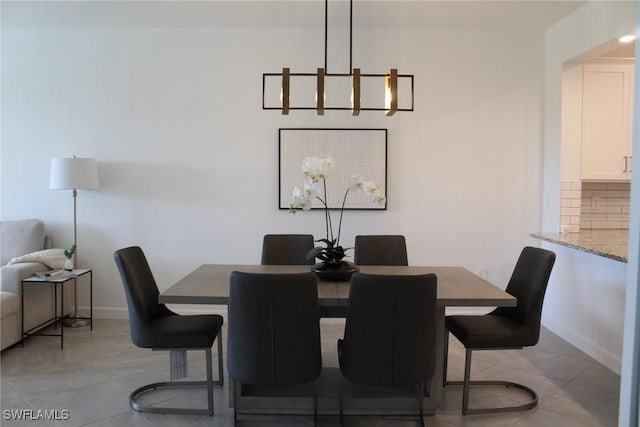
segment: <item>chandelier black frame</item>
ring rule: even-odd
[[[398,74],[397,69],[391,69],[387,74],[377,74],[361,73],[360,68],[353,68],[353,0],[350,0],[349,45],[349,65],[350,73],[327,73],[328,9],[328,0],[325,1],[324,68],[317,68],[317,73],[292,73],[289,68],[283,68],[281,73],[263,73],[262,86],[262,110],[281,110],[283,115],[288,115],[290,110],[316,110],[318,115],[323,115],[325,110],[336,110],[351,111],[354,116],[359,115],[360,111],[384,111],[386,116],[391,116],[397,112],[407,112],[414,111],[414,76],[410,74]],[[352,105],[348,107],[325,106],[325,83],[327,79],[351,77],[352,94],[351,99]],[[291,106],[290,97],[291,80],[297,77],[316,77],[316,104],[312,106]],[[361,106],[361,79],[383,79],[385,91],[385,107],[380,107]],[[270,77],[281,77],[281,98],[279,106],[266,106],[266,80]],[[410,108],[398,108],[398,79],[408,79],[410,87]]]

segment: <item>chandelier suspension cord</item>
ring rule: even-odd
[[[325,29],[324,50],[324,66],[325,72],[329,73],[328,72],[327,65],[327,60],[328,32],[328,0],[325,0]]]
[[[353,71],[353,58],[352,60],[353,52],[353,0],[350,0],[350,7],[349,30],[349,73],[351,74]],[[328,12],[328,0],[325,0],[325,23],[324,46],[324,71],[328,74]]]
[[[353,0],[350,0],[350,22],[349,26],[350,30],[350,48],[349,55],[350,59],[349,66],[349,73],[353,72],[352,56],[353,48],[352,49],[353,43]]]

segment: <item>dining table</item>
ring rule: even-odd
[[[513,307],[517,305],[516,298],[505,291],[461,266],[359,266],[360,273],[383,275],[416,275],[433,273],[437,277],[436,342],[436,373],[425,391],[424,410],[426,414],[435,413],[441,398],[444,363],[444,322],[447,307]],[[229,305],[230,274],[234,271],[268,274],[297,273],[310,272],[310,266],[301,265],[203,264],[171,286],[160,293],[158,299],[160,303],[170,304]],[[349,297],[350,281],[331,282],[318,279],[318,302],[320,317],[337,318],[346,317]],[[262,396],[254,391],[250,398],[243,398],[242,388],[231,380],[229,394],[231,406],[237,405],[249,413],[254,407],[257,413],[268,408],[270,412],[291,412],[292,395],[279,400],[272,395]],[[361,399],[353,399],[356,413],[377,413],[383,408],[385,413],[408,413],[415,409],[413,393],[404,399],[394,398],[383,402],[378,398],[371,398],[365,393]],[[318,399],[318,410],[328,414],[336,413],[339,403],[337,394],[321,395],[314,397]],[[341,381],[336,368],[322,368],[326,382]],[[339,388],[325,385],[322,389],[329,390]],[[340,382],[341,393],[344,393],[344,383]]]

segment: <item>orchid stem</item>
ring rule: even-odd
[[[326,200],[326,182],[322,182],[324,183],[324,199],[318,196],[314,197],[321,202],[324,207],[325,213],[326,236],[326,240],[333,240],[333,234],[332,223],[330,214]]]
[[[344,208],[348,194],[350,190],[348,187],[344,195],[341,207],[340,215],[338,232],[336,245],[339,245],[339,243],[341,232],[342,219],[344,210]]]
[[[330,233],[330,240],[333,241],[333,230],[331,218],[330,213],[328,206],[326,202],[327,199],[326,180],[323,180],[324,201],[323,201],[325,208],[325,218],[327,226],[328,232],[327,230],[327,235],[328,237]]]

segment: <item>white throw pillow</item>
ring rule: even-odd
[[[64,255],[64,249],[46,249],[27,254],[11,259],[8,264],[22,263],[27,262],[39,262],[45,265],[51,269],[63,269],[66,258]]]

